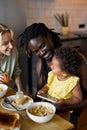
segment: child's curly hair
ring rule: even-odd
[[[79,67],[82,62],[81,58],[78,52],[75,48],[67,47],[69,46],[63,47],[63,46],[55,50],[54,56],[61,61],[61,69],[69,74],[73,75],[77,75],[78,73]]]

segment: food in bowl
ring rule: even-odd
[[[0,84],[0,98],[4,96],[7,92],[8,86],[4,84]]]
[[[0,92],[4,90],[3,88],[0,88]]]
[[[30,119],[34,121],[35,122],[40,123],[44,123],[49,121],[54,117],[56,110],[55,106],[53,104],[46,102],[35,102],[31,104],[26,110],[26,112]]]
[[[46,107],[42,105],[38,105],[40,106],[31,107],[33,108],[29,109],[29,113],[30,113],[36,116],[46,116],[53,113],[53,108],[51,107]]]

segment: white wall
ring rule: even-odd
[[[22,33],[20,32],[23,31],[23,30],[26,26],[26,10],[25,12],[26,8],[26,4],[25,0],[0,0],[0,23],[1,23],[5,24],[9,26],[13,29],[16,34]]]
[[[55,28],[58,31],[60,31],[60,27],[59,25],[56,21],[54,17],[54,14],[59,13],[61,13],[68,12],[69,16],[69,23],[70,29],[71,31],[76,30],[78,30],[78,24],[82,24],[82,23],[87,25],[87,0],[27,0],[27,25],[29,25],[35,22],[44,22],[47,26],[51,28]]]

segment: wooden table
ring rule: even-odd
[[[70,129],[74,128],[73,124],[72,124],[66,120],[55,114],[54,118],[50,121],[48,123],[44,123],[40,124],[34,122],[30,119],[27,117],[25,119],[21,119],[21,130],[54,130],[52,129],[57,130],[72,130]],[[14,94],[15,94],[15,91],[13,89],[9,89],[6,95],[7,96]],[[1,104],[0,106],[0,111],[5,111],[5,112],[9,110],[5,110],[5,109],[1,107]],[[11,112],[10,110],[9,112]]]

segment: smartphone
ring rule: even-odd
[[[47,94],[37,94],[37,98],[38,97],[51,102],[54,103],[58,102],[57,101],[57,98],[55,98]]]

